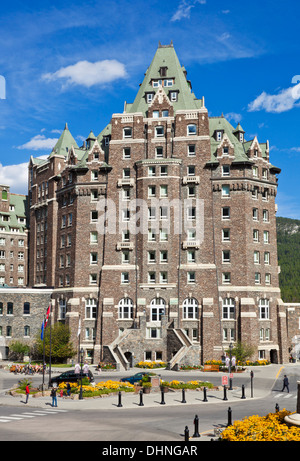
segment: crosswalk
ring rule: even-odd
[[[7,416],[6,415],[4,416],[0,415],[0,423],[8,423],[10,422],[24,420],[33,418],[46,416],[53,415],[61,413],[65,413],[68,411],[66,410],[58,409],[56,408],[52,408],[54,409],[36,410],[25,412],[21,412],[16,414],[12,414]]]
[[[275,394],[274,393],[273,398],[276,399],[280,398],[285,399],[297,399],[297,394],[287,393],[280,392]]]

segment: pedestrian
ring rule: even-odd
[[[79,374],[80,372],[80,366],[78,362],[75,366],[75,374]]]
[[[26,395],[26,399],[25,403],[27,404],[28,402],[30,391],[29,386],[27,383],[25,390]]]
[[[87,362],[86,361],[83,367],[83,372],[87,377],[89,372],[89,367]]]
[[[69,381],[66,386],[67,392],[67,396],[70,396],[71,387]]]
[[[286,375],[284,375],[283,384],[282,393],[286,387],[287,389],[288,394],[289,392],[289,383],[288,379]]]
[[[55,407],[53,406],[57,407],[57,388],[55,387],[53,387],[51,391],[51,394],[50,394],[52,398],[52,407]]]

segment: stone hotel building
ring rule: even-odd
[[[78,146],[67,125],[46,161],[31,157],[29,164],[29,219],[30,223],[28,287],[32,290],[52,289],[51,296],[53,321],[66,322],[71,327],[73,343],[77,346],[79,321],[81,325],[80,345],[92,361],[107,360],[126,368],[141,360],[164,360],[172,367],[182,364],[198,364],[210,359],[221,359],[230,343],[239,340],[256,346],[255,358],[265,358],[275,362],[286,362],[288,358],[286,308],[281,299],[278,278],[276,230],[276,197],[279,169],[272,165],[269,156],[269,143],[247,138],[241,125],[233,127],[224,116],[210,117],[203,96],[200,100],[194,94],[184,66],[180,64],[173,45],[159,46],[132,103],[125,103],[123,113],[114,113],[109,123],[97,137],[91,132],[82,146]]]

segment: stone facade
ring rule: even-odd
[[[232,127],[224,117],[209,117],[204,98],[197,99],[172,46],[159,46],[133,104],[125,104],[123,113],[113,113],[110,123],[97,137],[91,132],[83,146],[78,147],[67,126],[47,160],[31,159],[29,165],[30,231],[29,287],[52,288],[53,319],[70,325],[73,343],[81,346],[91,361],[111,360],[126,368],[141,360],[164,360],[172,367],[185,363],[196,365],[211,359],[221,359],[231,342],[240,340],[257,346],[254,358],[265,358],[275,362],[285,362],[289,359],[285,307],[281,300],[278,278],[275,201],[279,169],[270,164],[268,143],[259,143],[256,137],[246,142],[242,126]]]

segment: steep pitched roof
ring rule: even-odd
[[[78,146],[75,140],[69,130],[68,127],[67,122],[61,135],[53,149],[50,155],[50,157],[53,155],[58,155],[67,156],[68,154],[69,149],[70,149],[72,145],[74,148],[78,148]]]
[[[144,79],[133,103],[125,105],[125,112],[129,113],[138,112],[142,112],[145,116],[148,109],[148,105],[145,96],[146,93],[156,92],[159,88],[154,88],[152,84],[152,80],[157,80],[174,79],[174,83],[173,86],[164,88],[167,94],[171,91],[178,91],[178,100],[173,103],[174,111],[182,109],[197,109],[202,107],[203,103],[202,99],[197,99],[191,89],[190,83],[187,81],[185,68],[181,66],[176,53],[172,45],[165,46],[159,45],[154,57],[149,67],[146,72]],[[166,77],[162,77],[160,74],[160,68],[167,67]]]

